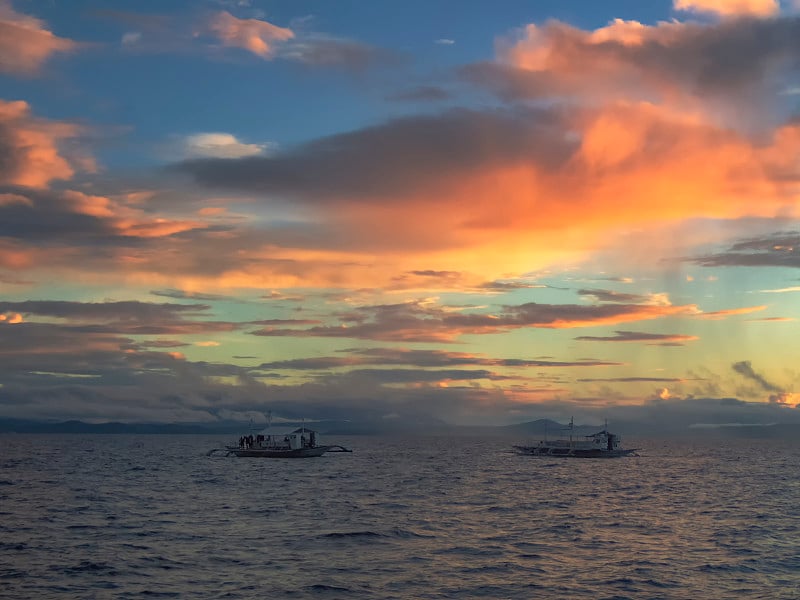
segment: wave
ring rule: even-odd
[[[89,561],[85,560],[77,565],[65,568],[63,571],[68,574],[77,574],[89,572],[94,573],[101,573],[114,574],[117,572],[115,567],[107,563]]]
[[[307,586],[306,589],[313,592],[326,592],[330,591],[335,592],[352,592],[349,588],[330,585],[320,584],[312,584],[314,585]]]
[[[325,539],[342,539],[365,538],[398,538],[402,539],[407,538],[431,538],[435,536],[417,533],[409,530],[395,528],[386,532],[378,532],[369,530],[363,531],[339,532],[333,532],[322,534],[318,537]]]

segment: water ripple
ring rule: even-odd
[[[334,440],[357,451],[305,461],[205,458],[205,451],[224,440],[210,436],[0,436],[0,507],[0,591],[11,598],[284,598],[411,599],[468,597],[522,599],[567,597],[581,599],[800,598],[800,522],[794,516],[800,494],[800,443],[728,442],[731,447],[636,439],[642,457],[608,461],[536,459],[508,453],[509,440],[453,438],[355,438]]]

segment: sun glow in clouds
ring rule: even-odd
[[[396,415],[392,423],[504,423],[574,412],[635,423],[659,414],[658,426],[684,428],[693,423],[800,422],[795,411],[800,378],[791,350],[800,333],[797,301],[800,237],[800,127],[794,113],[800,21],[775,0],[680,0],[659,5],[616,1],[581,4],[592,27],[553,18],[544,2],[500,9],[476,3],[465,12],[478,21],[450,20],[416,36],[420,8],[379,4],[342,13],[335,4],[321,2],[311,17],[289,2],[265,10],[245,2],[218,2],[214,12],[190,3],[165,3],[155,14],[128,0],[109,11],[61,10],[51,3],[0,2],[0,69],[10,84],[0,102],[0,337],[0,414],[157,421],[176,417],[210,421],[280,408],[284,418],[375,420],[375,415]],[[391,21],[393,35],[377,35]]]

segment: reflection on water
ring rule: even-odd
[[[507,438],[332,438],[355,452],[302,460],[210,458],[204,452],[227,439],[202,436],[64,436],[0,435],[0,597],[167,597],[249,598],[265,595],[284,598],[620,598],[800,598],[800,519],[796,517],[800,491],[800,443],[756,441],[690,442],[627,440],[642,456],[617,459],[553,459],[513,455]]]

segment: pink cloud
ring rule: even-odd
[[[87,161],[84,157],[66,157],[61,153],[60,142],[77,137],[83,132],[80,127],[73,124],[36,118],[31,115],[29,105],[23,101],[9,101],[0,100],[0,158],[0,184],[7,184],[38,188],[45,187],[53,179],[70,179],[78,168],[91,169],[93,165],[91,160]]]
[[[674,0],[673,5],[675,10],[715,14],[728,17],[742,15],[750,15],[764,17],[777,14],[780,10],[779,0]]]
[[[78,44],[68,39],[58,37],[46,29],[44,23],[37,18],[22,14],[15,11],[8,0],[0,0],[0,71],[16,75],[26,75],[35,74],[49,57],[56,52],[66,52],[74,50]]]
[[[678,113],[703,118],[708,122],[732,126],[742,130],[773,125],[791,111],[781,90],[793,89],[796,84],[795,60],[800,29],[799,21],[789,18],[729,18],[710,23],[671,21],[648,25],[634,21],[615,20],[606,26],[593,30],[583,30],[559,21],[528,25],[514,35],[499,39],[496,61],[471,65],[462,71],[468,79],[494,89],[500,95],[513,100],[550,98],[561,100],[566,98],[583,105],[623,101],[654,103]]]
[[[273,55],[275,44],[289,40],[294,37],[294,32],[290,29],[276,26],[268,22],[255,19],[239,19],[225,11],[220,11],[214,15],[208,24],[208,30],[226,46],[242,48],[266,59]]]

